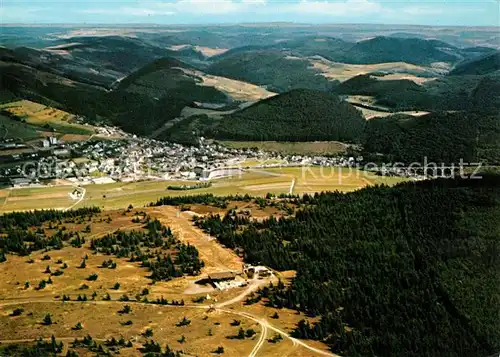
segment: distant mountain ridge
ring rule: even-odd
[[[418,65],[429,65],[435,62],[445,62],[454,63],[462,57],[459,49],[444,42],[435,40],[426,40],[414,38],[376,37],[375,38],[358,42],[346,52],[340,62],[363,64],[390,62],[398,62],[400,61]]]
[[[224,53],[210,58],[211,63],[206,70],[210,73],[266,86],[274,91],[282,93],[294,89],[311,89],[328,91],[336,87],[336,81],[323,78],[321,71],[308,62],[310,58],[321,57],[333,63],[341,63],[357,65],[372,65],[386,63],[405,63],[416,66],[423,66],[423,72],[444,74],[454,65],[466,59],[470,60],[489,52],[486,48],[471,48],[461,49],[441,41],[416,38],[405,38],[380,36],[354,43],[327,36],[307,36],[302,38],[285,40],[272,44],[246,46],[234,48]],[[408,74],[415,75],[413,71],[409,69]]]
[[[0,48],[0,99],[25,98],[85,116],[92,122],[109,122],[133,133],[146,136],[158,133],[160,138],[196,144],[199,136],[219,139],[297,141],[332,140],[363,143],[366,130],[375,124],[367,123],[356,108],[337,96],[360,95],[386,112],[413,110],[436,112],[445,111],[459,111],[468,118],[471,113],[489,118],[500,109],[500,77],[498,73],[498,53],[486,47],[459,48],[437,40],[379,36],[355,43],[323,35],[290,35],[278,40],[276,33],[260,44],[249,36],[242,42],[244,46],[216,51],[224,44],[231,46],[238,42],[236,37],[218,43],[215,34],[205,31],[194,31],[200,37],[192,43],[214,45],[210,56],[204,56],[192,46],[183,45],[188,33],[176,33],[138,38],[118,36],[81,36],[53,41],[51,46],[40,49],[22,47],[14,48]],[[391,128],[407,121],[417,128],[405,142],[419,141],[428,128],[457,137],[447,148],[462,146],[472,136],[453,132],[425,116],[421,121],[409,118],[384,122],[385,129],[373,133],[393,133]],[[491,144],[489,137],[496,137],[493,120],[484,123],[489,128],[481,139]],[[445,126],[468,122],[435,115]],[[412,155],[420,152],[416,146],[404,149]],[[242,102],[255,103],[236,111]],[[443,150],[438,144],[429,154]],[[203,108],[215,108],[218,112],[205,112]],[[249,83],[268,88],[272,93]],[[263,100],[277,93],[282,95]],[[401,126],[407,135],[407,127]]]
[[[405,62],[417,65],[429,65],[435,62],[455,63],[465,58],[469,58],[485,52],[486,48],[473,48],[461,49],[442,41],[417,38],[407,38],[380,36],[357,42],[347,42],[334,37],[320,36],[311,36],[303,38],[283,41],[272,44],[247,46],[234,48],[220,55],[213,57],[212,60],[219,61],[238,54],[256,51],[280,51],[291,55],[304,57],[318,55],[332,61],[356,64],[370,64],[392,62]]]

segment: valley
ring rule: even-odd
[[[500,291],[497,283],[500,271],[500,72],[498,27],[268,23],[246,23],[232,25],[148,24],[0,25],[0,355],[19,357],[137,356],[150,357],[218,356],[279,357],[327,356],[338,357],[484,357],[500,352]],[[113,10],[82,7],[81,16],[131,16],[126,20],[180,19],[180,2],[159,4],[153,9],[120,6]],[[253,6],[270,6],[263,3],[223,3],[210,10],[210,19],[245,8],[250,21]],[[308,3],[312,11],[319,7],[376,6],[377,2]],[[194,5],[201,14],[210,3]]]

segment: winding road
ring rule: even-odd
[[[217,311],[235,315],[249,319],[259,324],[261,328],[261,333],[257,342],[248,357],[256,357],[264,344],[268,334],[268,330],[271,330],[282,335],[285,338],[291,340],[294,345],[299,345],[311,351],[323,356],[338,357],[337,355],[315,348],[303,342],[292,337],[284,331],[272,325],[267,321],[249,313],[220,308],[220,306],[226,306],[232,303],[239,301],[252,292],[253,292],[254,285],[252,289],[248,289],[242,294],[237,297],[237,300],[233,299],[214,306]],[[42,303],[87,304],[93,304],[97,305],[112,304],[144,305],[146,303],[135,301],[128,301],[124,302],[120,301],[67,301],[63,302],[59,300],[45,299],[33,299],[22,301],[11,301],[5,302],[5,300],[0,302],[0,307],[14,306],[27,304]],[[169,308],[194,308],[208,310],[214,307],[212,305],[154,305]],[[34,339],[24,339],[14,340],[0,340],[0,344],[31,342]],[[74,340],[75,337],[55,336],[57,340]]]
[[[252,280],[247,288],[233,298],[219,302],[214,305],[189,304],[185,305],[153,305],[162,308],[174,309],[179,308],[191,308],[204,310],[208,312],[214,310],[220,312],[237,316],[253,321],[259,324],[261,330],[255,345],[247,357],[256,357],[263,354],[261,350],[267,339],[270,330],[283,336],[282,337],[291,341],[294,347],[300,346],[316,354],[323,356],[338,357],[337,355],[328,352],[308,345],[307,343],[292,337],[286,332],[279,328],[271,324],[263,317],[242,311],[238,311],[230,306],[241,302],[260,287],[269,283],[269,279],[263,280]],[[143,305],[147,303],[136,301],[132,301],[122,302],[117,300],[107,301],[100,300],[78,301],[68,301],[64,302],[46,297],[39,297],[37,298],[28,298],[24,300],[15,300],[15,298],[4,299],[0,300],[0,309],[10,306],[15,306],[42,303],[67,304],[86,304],[95,305],[116,304]],[[169,226],[177,227],[176,231],[190,232],[197,233],[190,236],[186,234],[181,234],[179,238],[183,241],[195,243],[202,245],[213,244],[205,235],[193,229],[192,225],[177,225],[172,223],[180,224],[180,218],[176,216],[175,212],[169,212],[169,217],[175,217],[168,220]],[[212,252],[207,261],[218,261],[211,267],[216,271],[220,269],[227,270],[234,265],[240,265],[239,260],[230,259],[229,252],[222,248],[218,244],[214,244],[218,249]],[[0,344],[15,343],[32,342],[34,339],[29,339],[7,340],[0,340]],[[79,187],[84,192],[79,200],[67,209],[73,208],[85,198],[85,188]],[[70,337],[66,336],[55,336],[57,340],[65,341],[68,340],[74,340],[74,336]],[[160,219],[164,218],[165,212],[159,210],[158,215]],[[207,246],[209,252],[215,247]],[[294,190],[293,189],[295,179],[292,183],[290,190]],[[104,232],[100,232],[95,235],[102,235]],[[207,251],[207,248],[201,251]]]
[[[75,186],[75,189],[82,193],[81,194],[81,195],[77,202],[76,202],[70,206],[66,208],[65,207],[65,211],[71,210],[72,209],[81,202],[82,202],[85,197],[86,193],[86,189],[83,187],[79,186]]]

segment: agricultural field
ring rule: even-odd
[[[379,117],[384,117],[396,114],[401,114],[414,116],[416,117],[425,115],[431,113],[426,111],[406,111],[392,112],[390,108],[381,107],[375,104],[375,98],[371,96],[355,95],[349,95],[347,101],[356,106],[357,109],[361,111],[366,120],[368,120]],[[370,108],[358,106],[357,105],[369,106]]]
[[[262,87],[252,84],[227,78],[205,74],[201,77],[203,81],[201,85],[213,87],[231,96],[234,100],[247,102],[248,101],[252,102],[268,98],[277,94],[272,92],[271,92]]]
[[[293,184],[293,193],[298,194],[310,193],[328,191],[336,191],[347,192],[356,190],[366,186],[378,184],[393,185],[405,180],[399,177],[383,177],[364,171],[353,168],[323,167],[310,166],[308,167],[286,167],[267,169],[267,172],[290,178]]]
[[[253,102],[271,97],[272,96],[276,95],[276,93],[269,91],[262,87],[257,85],[241,81],[219,76],[211,75],[198,71],[185,69],[183,67],[182,71],[187,74],[201,78],[201,82],[197,83],[198,85],[212,87],[226,94],[237,101],[248,102]]]
[[[188,44],[183,44],[181,45],[175,45],[169,46],[169,49],[176,51],[179,51],[187,48],[191,48],[191,47],[195,50],[202,53],[204,56],[209,57],[215,56],[223,53],[229,50],[226,48],[221,48],[215,47],[217,48],[202,46],[195,46]]]
[[[70,194],[75,188],[71,185],[37,188],[21,188],[0,190],[0,197],[5,197],[0,212],[19,211],[35,209],[52,208],[62,209],[89,206],[96,206],[106,209],[116,209],[125,207],[131,204],[138,207],[142,207],[164,196],[177,196],[203,194],[210,193],[221,196],[238,194],[254,196],[264,196],[268,193],[278,194],[283,193],[291,193],[298,194],[322,191],[350,191],[374,184],[394,184],[405,180],[401,178],[376,176],[356,169],[317,167],[279,167],[277,168],[266,168],[244,169],[239,175],[213,180],[211,186],[197,189],[184,191],[166,189],[170,185],[179,185],[193,183],[188,181],[149,181],[125,183],[121,182],[106,184],[84,186],[85,192],[83,199],[76,201],[70,198]]]
[[[350,64],[333,62],[322,58],[320,59],[310,59],[313,68],[319,70],[323,76],[329,79],[343,82],[356,76],[371,73],[387,73],[387,75],[379,77],[381,79],[406,79],[411,80],[418,84],[422,84],[430,80],[436,79],[437,75],[436,70],[403,62],[371,64]]]
[[[12,115],[21,119],[25,123],[32,127],[36,127],[40,132],[52,132],[63,135],[66,134],[82,135],[87,138],[96,131],[90,126],[78,124],[74,122],[74,116],[64,111],[27,100],[18,101],[0,105],[0,110],[4,110]]]

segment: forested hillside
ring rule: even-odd
[[[361,75],[352,78],[340,84],[335,90],[338,94],[343,94],[373,96],[376,100],[377,104],[383,105],[393,109],[405,109],[415,107],[427,107],[432,105],[432,97],[423,86],[419,85],[412,81],[407,79],[395,80],[381,80],[372,75]]]
[[[392,62],[402,62],[427,66],[438,62],[454,64],[464,58],[469,58],[477,56],[477,52],[485,53],[479,49],[476,53],[475,48],[463,49],[458,48],[442,41],[417,38],[408,38],[379,36],[356,42],[349,42],[330,36],[309,35],[290,39],[286,39],[270,44],[247,46],[233,49],[213,59],[217,62],[253,53],[267,53],[271,52],[287,54],[303,58],[313,56],[320,56],[332,61],[355,64],[370,64]]]
[[[459,49],[444,42],[435,40],[429,40],[414,38],[405,38],[385,37],[382,36],[364,41],[360,41],[347,51],[343,58],[343,62],[364,64],[390,62],[398,62],[400,61],[420,65],[429,65],[434,62],[444,62],[453,63],[460,59]]]
[[[373,96],[376,104],[390,108],[394,111],[415,110],[438,111],[464,110],[471,111],[483,111],[486,107],[499,107],[495,104],[497,100],[495,91],[481,98],[476,98],[475,91],[478,87],[488,85],[489,87],[498,85],[500,82],[499,77],[493,75],[489,76],[449,76],[432,80],[420,85],[412,81],[404,79],[400,80],[383,80],[374,75],[367,74],[354,77],[338,85],[334,90],[337,94],[362,95]]]
[[[96,35],[66,36],[48,39],[45,30],[25,29],[40,36],[37,48],[22,47],[0,48],[0,101],[10,101],[16,98],[24,98],[82,116],[94,124],[109,123],[139,135],[162,134],[157,138],[196,144],[198,135],[221,139],[298,141],[307,140],[325,140],[360,141],[364,126],[361,116],[350,106],[327,94],[372,96],[375,105],[391,112],[411,110],[439,111],[468,111],[486,115],[497,112],[500,105],[498,65],[498,52],[486,47],[460,48],[441,41],[407,36],[399,37],[369,36],[345,36],[339,32],[340,40],[328,30],[269,28],[232,28],[232,34],[218,27],[209,29],[192,29],[180,32],[137,33],[133,36],[112,34],[105,36]],[[236,103],[231,99],[255,101],[254,88],[244,88],[247,83],[234,83],[226,79],[207,76],[206,72],[260,85],[285,95],[272,100],[263,101],[218,121],[203,120],[198,118],[175,124],[163,132],[166,123],[181,116],[182,109],[196,102],[217,106]],[[438,77],[420,85],[408,79],[390,80],[381,77],[390,73],[390,67],[373,67],[373,63],[394,62],[406,69],[406,62],[424,66],[418,74]],[[341,83],[331,78],[348,78],[359,73],[364,73]],[[457,63],[449,76],[441,75]],[[460,140],[470,140],[469,130]],[[204,73],[192,64],[206,68]],[[395,151],[390,147],[384,150],[389,153]],[[444,156],[432,150],[433,156]],[[248,90],[250,97],[241,97]],[[403,72],[412,74],[410,67]],[[456,142],[445,138],[444,142]]]
[[[458,64],[450,73],[450,75],[483,75],[492,73],[500,70],[500,52],[493,53],[489,53],[481,57]]]
[[[360,112],[348,103],[331,94],[309,90],[294,90],[259,102],[247,108],[224,117],[216,130],[215,137],[219,139],[250,140],[305,141],[325,140],[344,141],[352,141],[359,137],[363,130],[365,121]]]
[[[477,114],[465,112],[435,114],[418,117],[399,115],[373,119],[367,122],[363,140],[363,147],[366,156],[377,153],[384,153],[384,159],[391,162],[398,161],[406,163],[417,162],[423,162],[425,157],[430,161],[440,163],[459,163],[461,158],[466,162],[480,162],[494,164],[500,164],[500,116],[496,114]]]
[[[171,100],[181,100],[188,103],[194,101],[205,102],[226,103],[229,99],[225,94],[212,87],[197,85],[202,80],[193,74],[188,74],[183,71],[193,70],[194,68],[173,58],[165,57],[167,58],[158,59],[128,76],[117,84],[116,90],[140,94],[152,98],[165,97]]]
[[[275,50],[251,49],[237,49],[221,55],[207,70],[209,73],[244,81],[263,86],[272,91],[282,93],[294,89],[312,89],[326,91],[330,90],[335,87],[336,81],[330,81],[321,75],[319,71],[311,67],[309,61],[302,58],[290,57],[284,52]]]
[[[294,308],[322,318],[313,325],[301,321],[294,334],[299,337],[317,339],[328,343],[333,351],[344,356],[399,356],[403,357],[466,356],[487,356],[500,351],[500,287],[497,283],[500,275],[500,176],[483,176],[481,180],[467,179],[426,181],[402,184],[395,187],[371,187],[352,193],[329,193],[305,197],[299,202],[306,207],[296,212],[295,218],[269,219],[262,222],[250,220],[230,212],[222,219],[218,216],[199,218],[196,223],[228,247],[243,249],[245,261],[265,264],[280,270],[296,269],[298,274],[289,288],[282,284],[261,290],[259,294],[269,306]],[[247,301],[251,303],[259,300],[258,296]]]
[[[183,108],[195,101],[204,102],[226,103],[231,100],[225,94],[212,87],[197,85],[201,80],[193,75],[185,75],[181,68],[189,69],[193,67],[172,58],[159,59],[124,78],[110,89],[99,80],[92,77],[83,77],[84,81],[67,79],[64,74],[39,63],[31,61],[31,57],[21,56],[16,52],[0,51],[0,56],[5,60],[0,62],[0,80],[2,96],[7,98],[13,97],[25,98],[84,116],[91,121],[108,121],[132,133],[143,135],[149,135],[167,122],[179,116]],[[77,78],[82,77],[75,74]]]
[[[28,99],[73,113],[85,116],[92,122],[108,121],[113,124],[121,127],[125,130],[136,134],[147,135],[168,121],[180,115],[181,110],[190,102],[182,98],[154,97],[144,94],[129,92],[120,90],[116,91],[108,91],[102,87],[90,85],[76,81],[71,81],[64,77],[47,72],[41,71],[31,67],[14,63],[0,63],[0,81],[4,95],[11,93],[15,96]]]
[[[219,119],[212,118],[206,115],[195,115],[180,121],[161,133],[157,138],[168,141],[188,145],[198,145],[200,137],[212,136],[219,122]]]

